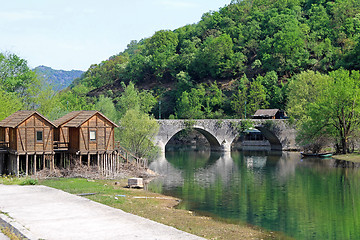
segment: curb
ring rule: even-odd
[[[5,215],[0,213],[0,227],[7,228],[8,228],[17,236],[24,240],[27,240],[36,239],[38,238],[34,238],[30,237],[30,238],[28,237],[32,235],[26,228],[22,226],[13,219]]]
[[[11,231],[12,232],[17,236],[18,236],[22,239],[27,240],[31,240],[24,235],[17,229],[7,222],[0,217],[0,227],[7,228],[9,228]]]

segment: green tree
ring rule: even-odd
[[[311,143],[324,136],[328,136],[335,140],[338,151],[339,151],[345,154],[349,151],[349,142],[354,135],[359,131],[360,121],[360,88],[359,84],[360,80],[360,73],[357,71],[350,72],[345,70],[338,70],[330,73],[330,80],[321,82],[321,90],[318,96],[313,102],[309,102],[306,111],[308,118],[302,125],[300,129],[299,139],[302,144]]]
[[[158,132],[159,126],[155,119],[137,109],[129,109],[121,119],[120,122],[120,141],[122,145],[129,150],[138,157],[142,157],[151,158],[155,156],[156,150],[153,143],[154,138]]]
[[[266,91],[266,100],[269,104],[269,108],[283,109],[286,107],[282,104],[284,103],[284,98],[282,88],[283,86],[279,85],[277,73],[274,71],[270,71],[269,73],[268,71],[264,77],[260,76],[257,77],[257,81],[259,81],[264,87]]]
[[[115,122],[116,122],[119,120],[118,116],[118,112],[117,112],[114,104],[111,98],[107,97],[105,97],[102,95],[101,94],[98,100],[95,104],[94,109],[101,112],[102,113],[110,119]]]
[[[204,109],[206,117],[211,119],[214,118],[220,118],[223,116],[223,112],[222,108],[224,103],[224,96],[222,92],[218,87],[216,80],[214,83],[210,84],[210,85],[207,89],[205,98]]]
[[[117,107],[120,111],[120,124],[119,135],[120,143],[138,157],[144,157],[149,158],[153,157],[157,150],[153,143],[153,139],[157,133],[159,126],[153,117],[149,116],[149,113],[156,102],[155,97],[148,91],[138,91],[131,81],[127,86],[123,83],[124,92],[122,94],[118,99]],[[112,111],[114,110],[109,103],[109,99],[104,99],[103,102],[106,103],[107,108]]]
[[[22,109],[23,107],[23,105],[21,99],[17,97],[15,93],[10,93],[5,91],[0,88],[0,120],[2,120],[10,115],[15,112]]]
[[[234,65],[240,63],[239,68],[241,68],[242,64],[243,56],[240,54],[234,55],[233,48],[233,44],[232,40],[229,35],[223,34],[217,37],[209,36],[203,44],[203,48],[199,51],[198,51],[196,56],[190,67],[192,74],[197,78],[204,78],[210,76],[214,78],[220,77],[222,78],[226,77],[233,76],[233,71],[236,71],[238,69],[233,69]]]
[[[203,104],[203,100],[205,96],[205,90],[203,86],[202,85],[198,88],[192,88],[190,92],[184,91],[181,96],[178,100],[177,102],[176,113],[177,117],[181,119],[199,119],[204,118],[204,114],[203,110],[204,106]]]
[[[253,80],[251,83],[246,76],[241,79],[239,83],[239,87],[237,93],[233,94],[231,103],[233,110],[237,113],[237,117],[244,118],[253,114],[259,109],[263,108],[267,108],[268,104],[266,100],[266,90],[259,80]],[[246,111],[246,116],[244,115]]]
[[[268,103],[266,100],[266,90],[265,88],[259,81],[255,80],[250,85],[248,90],[247,103],[247,107],[248,115],[252,115],[253,114],[259,109],[266,108],[268,107]]]
[[[150,113],[150,112],[156,103],[156,99],[155,98],[150,91],[145,91],[147,90],[140,91],[136,89],[134,84],[131,81],[126,87],[125,83],[122,82],[122,86],[124,90],[124,91],[121,95],[117,100],[116,109],[120,112],[120,116],[121,116],[125,115],[126,111],[130,109],[133,109],[138,110],[144,113]]]
[[[304,118],[306,118],[307,114],[306,109],[308,105],[316,100],[318,96],[322,89],[322,83],[329,81],[330,76],[312,71],[307,71],[299,74],[293,77],[290,81],[288,85],[288,93],[287,114],[291,117],[300,121]]]

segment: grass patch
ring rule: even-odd
[[[282,235],[249,226],[243,223],[233,224],[215,220],[213,218],[204,216],[198,216],[193,212],[186,210],[173,208],[179,203],[179,199],[138,189],[130,189],[124,188],[127,184],[127,180],[90,180],[78,178],[72,179],[64,179],[42,180],[39,183],[54,188],[60,189],[73,194],[96,193],[95,195],[89,195],[84,197],[112,207],[121,209],[127,212],[153,220],[202,237],[209,239],[288,239]]]
[[[27,177],[18,177],[10,175],[9,176],[5,175],[1,177],[0,178],[0,184],[9,185],[34,185],[38,184],[38,180],[33,178]]]
[[[347,154],[333,155],[333,158],[339,160],[349,161],[353,162],[360,163],[360,153],[350,153],[352,154]]]

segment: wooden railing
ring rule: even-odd
[[[147,168],[147,163],[148,165],[147,159],[140,158],[136,156],[126,149],[119,144],[121,143],[117,141],[116,143],[115,141],[115,150],[117,150],[120,156],[121,157],[128,163],[136,164],[138,166],[142,167]]]
[[[1,141],[0,142],[0,148],[9,148],[9,142]]]
[[[53,146],[54,144],[54,149],[58,150],[62,149],[66,150],[64,149],[68,149],[68,147],[69,143],[65,142],[54,141]]]

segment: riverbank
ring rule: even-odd
[[[228,223],[216,220],[210,217],[202,216],[190,211],[175,208],[180,201],[179,199],[154,193],[140,189],[131,189],[125,188],[127,181],[126,179],[118,180],[91,180],[76,178],[78,179],[65,179],[42,180],[38,183],[51,187],[59,189],[74,194],[85,194],[85,197],[92,200],[112,207],[121,209],[126,212],[134,214],[157,222],[162,223],[193,234],[199,236],[210,239],[289,239],[280,234],[266,231],[262,229],[250,226],[243,223]]]
[[[360,163],[360,153],[352,153],[348,154],[334,155],[333,154],[333,158],[337,160],[348,161],[356,163]]]

